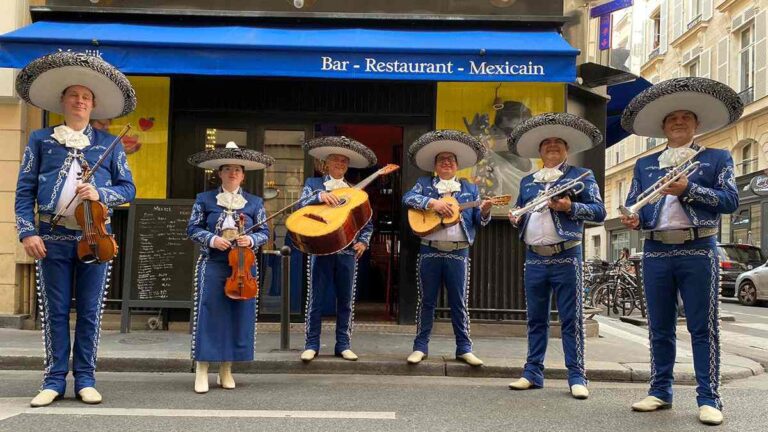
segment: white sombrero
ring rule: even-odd
[[[525,158],[540,158],[539,149],[541,142],[549,138],[560,138],[568,144],[568,153],[573,154],[590,149],[602,143],[603,137],[599,130],[594,125],[580,117],[569,113],[544,113],[526,120],[515,127],[509,138],[509,148],[516,148],[519,155]]]
[[[241,148],[234,142],[229,141],[225,148],[218,148],[195,153],[188,158],[188,162],[193,165],[205,169],[217,170],[223,165],[238,165],[243,166],[246,171],[263,169],[272,165],[275,161],[272,157],[255,150]]]
[[[303,146],[304,150],[317,159],[325,161],[327,157],[333,154],[337,154],[345,156],[349,158],[349,167],[354,168],[366,168],[377,164],[377,157],[371,149],[359,142],[344,136],[328,136],[313,139],[307,142]]]
[[[648,88],[633,98],[622,113],[621,124],[626,131],[637,135],[649,137],[665,137],[663,129],[663,120],[669,113],[682,110],[690,111],[696,114],[699,122],[699,126],[695,133],[700,134],[715,130],[734,122],[739,119],[743,111],[743,104],[735,91],[725,84],[707,78],[691,77],[686,77],[667,80]]]
[[[434,171],[435,167],[435,159],[438,154],[444,152],[452,153],[456,155],[459,170],[471,167],[475,165],[487,155],[487,148],[476,138],[463,132],[455,130],[438,130],[424,134],[411,145],[408,150],[408,154],[412,163],[424,171]]]
[[[62,114],[61,97],[64,90],[73,85],[81,85],[91,90],[95,98],[95,106],[91,114],[91,119],[110,119],[123,116],[133,111],[136,107],[136,93],[125,75],[101,58],[80,53],[75,53],[66,51],[47,55],[34,60],[21,70],[16,79],[16,91],[22,99],[31,104],[48,111]]]

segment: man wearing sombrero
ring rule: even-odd
[[[102,202],[110,208],[131,201],[135,195],[135,188],[122,144],[118,143],[94,174],[90,183],[80,183],[79,177],[84,161],[92,168],[115,138],[106,132],[92,128],[89,124],[90,119],[108,119],[123,116],[133,111],[136,105],[135,93],[126,77],[116,69],[99,58],[71,52],[59,52],[34,60],[20,72],[16,81],[16,92],[27,102],[40,108],[64,115],[64,124],[32,132],[22,160],[17,186],[15,208],[18,234],[27,254],[36,259],[37,296],[39,300],[45,352],[45,370],[41,391],[30,403],[35,407],[48,405],[65,394],[71,350],[76,397],[86,403],[99,403],[103,399],[95,387],[94,375],[103,305],[111,277],[111,263],[87,264],[78,260],[76,249],[83,232],[73,216],[76,205],[66,206],[76,196],[75,205],[84,199]],[[69,315],[73,289],[76,295],[77,318],[74,345],[70,348]],[[56,213],[65,215],[54,230],[51,226],[51,219]]]
[[[363,228],[349,247],[331,255],[311,255],[309,261],[309,292],[307,297],[305,327],[305,348],[300,357],[302,361],[310,362],[317,356],[320,348],[321,320],[323,300],[326,296],[327,290],[333,290],[336,298],[336,342],[333,354],[347,360],[354,361],[359,358],[351,349],[351,336],[354,317],[354,305],[357,280],[357,261],[368,248],[374,225],[369,221]],[[337,196],[327,192],[337,189],[351,187],[344,177],[349,167],[361,169],[373,166],[378,162],[373,151],[358,141],[342,136],[329,136],[313,139],[304,144],[304,150],[317,159],[323,161],[326,172],[325,176],[308,178],[304,185],[299,208],[314,204],[339,205]]]
[[[195,267],[195,280],[191,352],[196,364],[195,393],[206,393],[208,389],[208,368],[210,362],[219,362],[218,384],[226,389],[235,389],[235,383],[232,373],[232,362],[254,361],[255,341],[258,310],[258,298],[233,300],[225,294],[225,284],[232,271],[229,262],[229,253],[233,243],[257,251],[269,239],[269,228],[263,222],[266,217],[262,198],[244,191],[241,185],[245,178],[245,172],[267,168],[275,162],[273,158],[254,150],[241,148],[234,142],[228,142],[226,147],[203,151],[189,157],[189,163],[203,169],[216,170],[221,182],[220,187],[199,193],[191,212],[187,233],[191,239],[200,245],[200,256]],[[241,235],[237,229],[240,216],[244,221],[244,228],[249,231],[257,223],[263,224],[246,235]],[[258,267],[256,263],[249,271],[258,279]]]
[[[508,385],[512,390],[524,390],[544,387],[544,361],[548,340],[551,299],[553,292],[556,296],[561,335],[570,391],[574,398],[586,399],[588,394],[584,354],[585,343],[582,292],[582,246],[583,226],[585,221],[599,223],[604,220],[606,213],[594,175],[587,169],[567,164],[568,155],[587,150],[602,143],[602,135],[596,127],[584,119],[568,113],[546,113],[534,117],[519,124],[510,136],[510,148],[516,148],[522,157],[534,158],[541,157],[543,169],[525,177],[521,181],[516,207],[521,208],[543,193],[586,174],[581,181],[584,186],[581,192],[553,197],[541,211],[533,211],[515,218],[510,211],[510,221],[519,228],[519,235],[526,245],[524,272],[528,328],[528,354],[522,377]]]
[[[476,227],[490,223],[491,201],[485,199],[479,207],[470,207],[461,211],[460,223],[440,230],[422,238],[417,264],[417,281],[419,297],[416,314],[417,330],[412,352],[406,360],[411,364],[417,364],[427,357],[429,341],[441,288],[445,286],[450,306],[451,319],[456,342],[455,358],[473,366],[480,366],[484,363],[472,351],[472,342],[470,338],[470,320],[468,310],[470,271],[469,249],[475,239]],[[459,210],[440,200],[441,197],[452,196],[460,203],[479,200],[478,187],[465,179],[456,178],[457,170],[475,166],[486,154],[487,150],[478,139],[462,132],[453,130],[438,130],[423,135],[410,146],[408,153],[411,162],[420,169],[437,175],[420,177],[412,189],[403,195],[403,203],[409,207],[422,210],[431,209],[443,216],[449,216]]]
[[[693,158],[701,164],[688,177],[683,176],[663,190],[662,198],[639,209],[637,215],[622,217],[622,221],[629,229],[642,229],[645,240],[643,258],[643,281],[647,304],[651,359],[650,389],[647,398],[632,405],[632,410],[645,412],[671,408],[673,396],[672,388],[676,338],[677,296],[682,296],[688,329],[691,335],[700,421],[706,424],[720,424],[722,420],[722,403],[719,389],[720,359],[719,310],[718,298],[719,278],[717,243],[721,214],[732,213],[739,205],[731,155],[726,150],[706,149]],[[641,158],[637,161],[626,207],[634,204],[640,195],[670,170],[695,154],[701,147],[693,141],[695,135],[719,129],[739,119],[744,107],[736,93],[726,85],[709,79],[692,77],[668,80],[647,89],[632,100],[622,115],[622,125],[627,131],[641,136],[666,137],[667,145],[664,151]]]

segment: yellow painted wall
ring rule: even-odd
[[[132,128],[122,140],[128,156],[128,162],[132,172],[137,189],[137,198],[166,198],[168,173],[168,135],[170,88],[170,77],[154,77],[130,76],[129,78],[136,92],[137,102],[137,109],[126,116],[108,121],[109,132],[118,135],[126,123],[130,123]],[[49,112],[49,126],[62,123],[62,117]],[[100,127],[99,122],[92,122],[95,127]]]
[[[510,194],[516,199],[521,178],[539,168],[540,161],[519,158],[507,148],[506,137],[510,130],[510,122],[500,122],[501,127],[495,126],[499,112],[517,119],[515,124],[530,117],[522,115],[515,117],[514,113],[522,114],[529,111],[531,116],[547,112],[561,112],[565,110],[565,86],[561,84],[535,83],[486,83],[442,82],[438,84],[436,122],[437,129],[454,129],[467,132],[477,137],[494,153],[472,169],[466,169],[459,172],[460,176],[468,178],[478,184],[482,196]],[[493,106],[498,95],[499,101],[516,110],[498,111]],[[494,208],[494,214],[506,214],[506,208]],[[484,116],[487,124],[485,128],[477,128]]]

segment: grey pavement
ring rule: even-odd
[[[519,375],[525,362],[527,347],[526,339],[518,337],[473,337],[475,353],[487,363],[481,368],[472,368],[455,360],[453,336],[432,336],[429,358],[418,365],[409,365],[404,361],[412,348],[412,326],[403,326],[404,331],[385,333],[364,331],[353,334],[351,347],[360,357],[360,361],[352,362],[333,357],[333,333],[330,326],[324,326],[320,357],[307,365],[298,359],[304,336],[298,331],[291,334],[291,350],[279,351],[279,333],[260,331],[257,336],[255,362],[235,364],[235,373],[350,374],[511,378]],[[190,334],[180,331],[164,331],[121,333],[114,331],[102,331],[97,371],[112,372],[189,372],[192,365],[189,355]],[[586,349],[586,362],[588,377],[591,381],[645,382],[650,375],[647,330],[599,316],[600,336],[587,338]],[[40,331],[0,329],[0,370],[41,370],[43,363],[43,351]],[[765,369],[761,364],[745,357],[725,352],[722,358],[722,376],[724,381],[761,375]],[[561,340],[553,338],[550,342],[545,364],[547,377],[561,379],[566,377]],[[690,349],[679,343],[676,383],[694,383]]]
[[[201,396],[192,392],[193,375],[189,373],[99,373],[99,386],[105,398],[101,405],[89,406],[74,400],[71,385],[64,399],[47,408],[30,408],[28,404],[40,381],[40,371],[0,371],[0,431],[94,431],[103,432],[144,431],[334,431],[346,430],[366,432],[393,431],[620,431],[624,432],[667,431],[701,431],[709,428],[698,423],[694,387],[676,384],[673,409],[652,413],[634,413],[628,406],[646,395],[647,385],[634,383],[591,383],[589,400],[575,400],[568,395],[566,381],[548,380],[544,389],[516,392],[507,389],[508,380],[443,377],[411,377],[356,375],[296,375],[236,374],[237,389],[225,390],[215,387],[212,374],[210,392]],[[768,373],[757,377],[733,381],[723,386],[725,423],[709,430],[749,432],[765,431],[765,413],[768,409]]]

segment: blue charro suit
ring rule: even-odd
[[[258,299],[242,300],[232,300],[223,292],[226,280],[232,272],[228,262],[229,250],[223,251],[210,247],[211,238],[221,234],[223,222],[226,217],[225,209],[216,203],[216,197],[221,191],[221,187],[197,194],[187,228],[187,234],[191,240],[200,245],[200,256],[195,267],[195,280],[194,307],[192,311],[192,358],[196,361],[217,362],[252,361],[254,357],[256,336],[256,321],[258,317],[259,306]],[[245,217],[245,228],[248,229],[255,224],[266,220],[263,200],[240,189],[239,193],[245,198],[247,204],[241,209],[235,210],[232,216],[236,223],[242,213]],[[264,224],[249,234],[252,243],[251,247],[255,253],[269,239],[269,228]],[[258,260],[251,269],[251,273],[258,279]]]
[[[216,235],[220,235],[226,215],[225,209],[217,204],[217,194],[221,192],[221,187],[198,194],[190,218],[187,231],[189,238],[200,245],[201,253],[195,268],[195,277],[193,318],[193,330],[191,346],[192,358],[197,361],[214,362],[249,361],[254,360],[256,327],[258,311],[258,299],[242,300],[233,300],[225,295],[225,282],[232,272],[228,262],[229,251],[223,251],[210,247],[211,239]],[[240,194],[247,200],[243,209],[234,210],[233,219],[237,222],[241,214],[245,216],[245,228],[248,229],[256,223],[264,221],[266,217],[262,198],[240,190]],[[252,248],[257,254],[259,248],[268,241],[269,228],[265,224],[248,234],[252,241]],[[258,261],[250,271],[258,279]]]
[[[523,376],[536,387],[544,386],[544,361],[548,340],[550,309],[552,293],[556,294],[562,341],[568,375],[569,386],[587,383],[584,361],[584,335],[582,263],[582,249],[580,245],[549,256],[543,256],[527,249],[524,267],[524,284],[526,293],[528,352]],[[570,213],[550,211],[557,234],[567,241],[578,241],[582,239],[584,221],[600,223],[605,219],[606,213],[594,175],[590,174],[583,179],[584,190],[573,199]],[[535,182],[532,173],[522,179],[516,206],[522,207],[543,192],[547,184]],[[555,187],[581,175],[589,170],[564,164],[560,169],[564,174],[549,187]],[[524,239],[529,218],[526,214],[519,222],[520,238]]]
[[[428,346],[433,325],[435,310],[441,287],[445,284],[451,311],[451,317],[456,343],[456,357],[473,351],[470,336],[470,320],[468,310],[469,287],[471,268],[470,269],[469,247],[452,251],[442,251],[428,245],[421,244],[417,265],[417,282],[419,293],[419,298],[416,315],[417,321],[417,335],[414,341],[413,350],[428,354]],[[411,190],[404,194],[402,200],[406,206],[417,209],[427,209],[430,200],[442,198],[435,185],[441,180],[437,176],[429,177],[425,176],[419,178]],[[478,206],[462,210],[460,226],[469,244],[473,244],[476,234],[476,225],[486,226],[490,221],[490,216],[484,219]],[[464,179],[460,179],[461,190],[453,196],[461,203],[479,200],[478,187]]]
[[[77,242],[82,236],[82,231],[58,226],[52,230],[50,224],[43,222],[35,223],[35,206],[39,214],[50,216],[56,212],[56,207],[71,166],[74,160],[85,161],[93,167],[115,137],[103,131],[93,129],[89,124],[83,132],[89,139],[90,145],[79,151],[66,147],[51,137],[53,127],[34,131],[24,152],[18,179],[15,206],[16,224],[20,240],[38,234],[44,242],[47,252],[45,258],[36,261],[37,289],[45,350],[45,369],[42,389],[51,389],[61,394],[65,393],[69,356],[72,349],[75,391],[95,386],[94,375],[103,306],[108,290],[112,263],[86,264],[77,258]],[[122,144],[118,143],[90,179],[99,193],[100,200],[110,208],[134,200],[135,188]],[[74,345],[70,350],[69,315],[74,280],[77,316]]]
[[[333,290],[335,294],[337,307],[336,338],[334,353],[338,355],[351,347],[351,337],[354,318],[354,306],[357,281],[357,261],[352,245],[360,241],[368,248],[373,231],[373,224],[370,220],[358,234],[356,239],[345,249],[334,254],[320,256],[310,255],[308,265],[309,290],[306,306],[305,331],[306,331],[305,348],[319,352],[321,329],[322,299],[326,297],[326,290]],[[321,177],[310,177],[305,182],[299,208],[309,205],[321,204],[320,193],[326,191],[325,182],[332,178],[328,175]]]
[[[665,244],[657,240],[645,239],[642,263],[644,288],[646,296],[651,347],[651,373],[649,394],[671,403],[673,398],[672,387],[676,347],[677,292],[683,298],[688,330],[691,334],[694,365],[697,382],[697,404],[722,408],[719,390],[720,362],[719,309],[718,299],[719,269],[716,236],[691,239],[682,244]],[[733,212],[738,206],[738,194],[735,182],[731,155],[726,150],[706,149],[694,159],[702,164],[689,177],[688,187],[678,199],[693,226],[697,228],[719,228],[721,214]],[[659,152],[639,159],[635,166],[634,175],[626,205],[630,206],[636,202],[638,195],[667,173],[668,169],[659,168]],[[645,230],[654,230],[659,222],[659,215],[666,199],[662,198],[657,203],[644,206],[639,212],[640,227]],[[700,146],[693,144],[692,148],[697,150]]]

